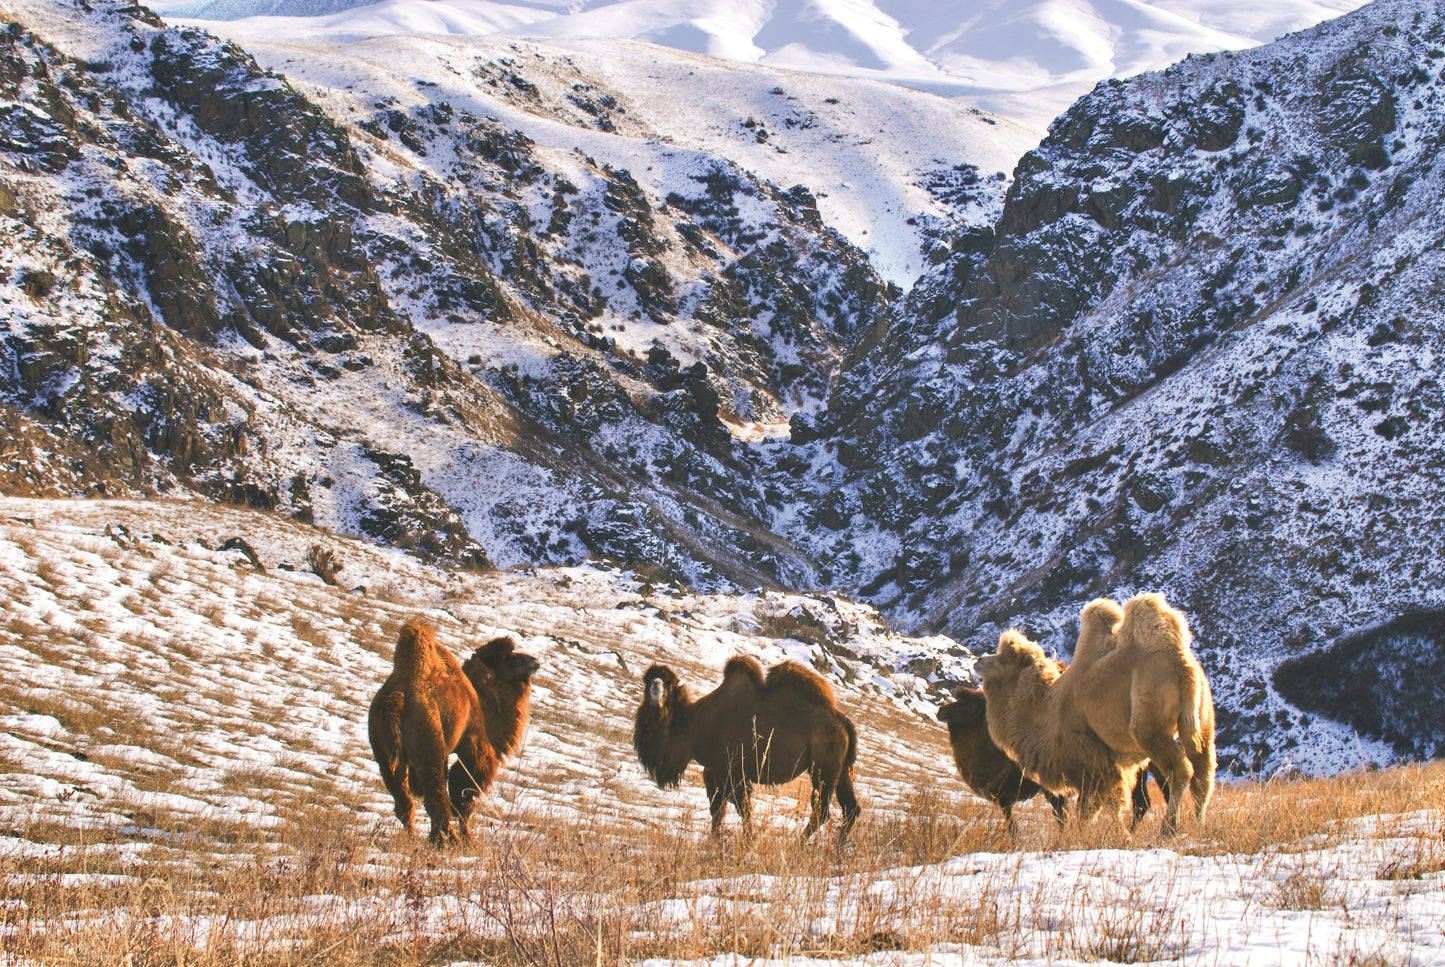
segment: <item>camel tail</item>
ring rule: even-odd
[[[393,774],[397,771],[403,747],[400,726],[405,696],[400,690],[387,693],[380,703],[370,728],[373,751],[384,773]]]

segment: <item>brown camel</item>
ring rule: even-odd
[[[1067,800],[1041,787],[1026,777],[1015,762],[993,741],[988,731],[986,698],[982,690],[960,687],[954,691],[954,700],[938,709],[937,718],[948,726],[950,746],[961,778],[976,794],[995,803],[1003,812],[1010,838],[1017,834],[1012,810],[1015,803],[1027,801],[1041,792],[1052,808],[1057,822],[1062,826],[1066,820]],[[1132,826],[1144,817],[1151,807],[1147,784],[1148,773],[1141,769],[1132,793]],[[1155,772],[1156,781],[1163,783],[1162,776]]]
[[[1075,661],[1063,672],[1039,647],[1012,629],[1001,636],[998,651],[980,660],[975,669],[983,681],[990,735],[1031,778],[1055,794],[1079,791],[1081,820],[1088,822],[1108,804],[1122,817],[1127,789],[1134,787],[1139,769],[1150,763],[1163,774],[1167,807],[1163,830],[1167,836],[1177,831],[1182,789],[1189,786],[1201,821],[1212,791],[1215,769],[1213,702],[1208,683],[1190,648],[1190,635],[1184,616],[1170,607],[1160,594],[1140,594],[1121,608],[1105,600],[1093,602],[1082,611],[1080,642]]]
[[[1058,821],[1062,824],[1065,818],[1066,799],[1042,788],[1024,775],[1017,765],[989,736],[986,713],[986,701],[982,691],[960,686],[954,693],[954,701],[938,709],[937,718],[948,726],[949,739],[955,763],[965,784],[980,796],[993,802],[1002,809],[1010,837],[1015,836],[1016,828],[1012,813],[1014,804],[1031,799],[1041,791],[1051,806]]]
[[[477,648],[461,667],[477,694],[486,738],[493,750],[498,765],[518,748],[528,723],[532,677],[540,667],[540,662],[531,655],[516,651],[516,643],[511,637],[499,637]],[[449,770],[448,785],[452,806],[465,821],[470,815],[477,797],[490,789],[496,770],[472,773],[460,757]],[[478,762],[478,768],[485,768],[485,762]]]
[[[844,817],[839,839],[845,838],[860,813],[852,780],[857,748],[856,728],[838,707],[828,684],[816,673],[794,661],[775,665],[765,677],[757,662],[739,655],[726,663],[722,684],[695,702],[671,669],[655,664],[644,675],[644,697],[636,716],[633,745],[646,772],[662,788],[677,787],[692,760],[702,764],[714,836],[719,834],[728,801],[734,802],[745,831],[750,831],[752,786],[784,783],[807,771],[812,782],[811,813],[804,835],[811,836],[829,817],[829,801],[835,794]]]
[[[384,782],[395,803],[395,814],[407,830],[412,828],[414,786],[420,791],[431,825],[430,840],[437,845],[470,837],[468,818],[475,793],[459,795],[457,834],[451,830],[453,804],[448,794],[447,761],[454,751],[464,773],[489,783],[499,767],[499,751],[488,737],[489,722],[478,700],[478,692],[452,654],[437,643],[433,626],[414,618],[403,626],[397,640],[393,670],[372,701],[368,722],[368,736]],[[460,794],[465,783],[456,783]]]

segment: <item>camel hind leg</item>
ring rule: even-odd
[[[715,837],[719,836],[724,818],[728,799],[728,794],[718,773],[714,770],[704,768],[703,775],[704,784],[708,799],[711,818],[711,835]]]
[[[1171,836],[1177,833],[1181,804],[1184,790],[1190,787],[1195,775],[1195,771],[1179,742],[1175,739],[1172,729],[1166,732],[1157,730],[1135,732],[1135,738],[1148,754],[1151,761],[1165,777],[1164,793],[1166,807],[1162,830],[1164,835]]]
[[[368,737],[384,785],[394,802],[394,813],[405,829],[410,832],[413,824],[414,802],[409,783],[409,765],[405,746],[401,739],[399,721],[405,697],[396,691],[375,704],[371,711],[368,726]]]
[[[853,779],[853,769],[851,764],[844,766],[837,779],[834,791],[838,803],[843,813],[843,819],[839,837],[840,843],[846,838],[861,814]]]
[[[1199,751],[1189,750],[1188,757],[1193,767],[1193,774],[1190,787],[1194,802],[1197,821],[1203,822],[1213,790],[1217,765],[1214,736],[1212,728],[1202,733],[1202,747]]]
[[[394,802],[394,813],[406,831],[410,832],[413,828],[414,800],[410,790],[408,764],[404,755],[400,755],[393,764],[379,760],[378,764],[383,783]]]

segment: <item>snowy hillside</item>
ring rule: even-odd
[[[491,2],[487,0],[396,0],[367,4],[343,0],[158,0],[152,7],[169,18],[189,19],[248,44],[280,36],[338,43],[382,35],[459,34],[526,38],[564,45],[601,39],[642,41],[717,58],[816,74],[869,78],[966,99],[968,103],[1017,118],[1039,131],[1098,80],[1159,69],[1192,54],[1251,47],[1359,7],[1363,0],[1279,0],[1266,4],[1236,0],[1102,0],[1065,4],[1039,0],[974,0],[945,4],[927,0],[728,2],[617,0]],[[244,18],[252,23],[222,24]]]
[[[0,500],[0,771],[0,903],[6,952],[36,962],[126,963],[175,958],[204,965],[303,956],[340,965],[411,961],[486,964],[629,962],[714,964],[725,953],[797,963],[1073,962],[1199,959],[1228,966],[1351,956],[1424,964],[1445,956],[1440,774],[1413,770],[1317,785],[1249,783],[1217,793],[1213,826],[1158,845],[1149,819],[1130,850],[1058,842],[1042,802],[1021,807],[1022,849],[1007,853],[997,810],[966,793],[953,774],[944,730],[921,697],[920,661],[957,674],[947,639],[913,640],[889,632],[869,610],[833,597],[763,594],[700,596],[613,570],[582,567],[468,576],[269,514],[184,502]],[[704,688],[732,653],[810,661],[824,669],[860,733],[858,782],[864,813],[847,850],[836,854],[827,828],[807,847],[796,842],[807,808],[801,783],[762,791],[757,844],[743,849],[731,816],[722,843],[709,844],[703,789],[694,769],[676,791],[658,791],[637,766],[629,743],[642,670],[661,658]],[[440,854],[396,825],[366,744],[364,719],[403,620],[419,614],[436,623],[443,643],[457,652],[504,631],[540,660],[527,738],[484,805],[474,845]]]
[[[1328,772],[1438,753],[1440,673],[1438,300],[1435,293],[1444,26],[1436,4],[1390,0],[1246,53],[1193,57],[1164,72],[1099,85],[1012,167],[1027,133],[947,99],[866,79],[791,73],[630,42],[577,41],[574,48],[456,34],[327,42],[323,35],[250,36],[256,53],[119,1],[22,0],[0,45],[0,483],[17,495],[197,498],[260,508],[464,572],[602,563],[700,591],[839,589],[913,633],[944,633],[977,654],[1015,623],[1065,654],[1079,607],[1092,596],[1159,588],[1189,614],[1218,702],[1223,763],[1233,773]]]
[[[1438,709],[1442,678],[1442,440],[1440,261],[1440,153],[1445,126],[1440,5],[1390,0],[1264,48],[1188,60],[1164,72],[1099,86],[1056,123],[1044,143],[1021,161],[1002,218],[911,290],[880,343],[843,377],[826,416],[807,430],[848,467],[816,489],[834,532],[793,532],[843,569],[906,627],[946,630],[969,643],[1021,622],[1063,654],[1072,647],[1080,605],[1094,596],[1161,588],[1190,614],[1203,662],[1215,677],[1226,742],[1247,768],[1289,761],[1308,769],[1358,753],[1326,741],[1321,716],[1392,745],[1398,755],[1433,757],[1445,749]]]

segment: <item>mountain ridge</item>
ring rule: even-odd
[[[866,82],[747,74],[648,49],[647,61],[606,73],[588,56],[513,41],[382,39],[323,56],[299,44],[246,49],[126,5],[28,1],[1,40],[0,377],[10,493],[184,496],[262,507],[465,570],[604,560],[698,588],[835,588],[877,605],[903,628],[945,632],[976,654],[1014,623],[1064,656],[1078,609],[1089,597],[1161,589],[1190,615],[1219,703],[1225,765],[1238,772],[1339,769],[1378,754],[1352,744],[1352,728],[1405,756],[1435,755],[1441,738],[1420,697],[1439,690],[1431,630],[1396,622],[1441,612],[1435,488],[1440,474],[1437,263],[1441,246],[1434,157],[1445,132],[1440,12],[1419,1],[1385,0],[1266,48],[1190,59],[1164,72],[1100,84],[1001,180],[988,163],[1018,132],[959,105]],[[807,171],[806,152],[853,132],[839,158],[873,155],[871,212],[917,200],[928,212],[907,229],[923,275],[905,294],[823,215],[827,178]],[[1362,719],[1317,670],[1333,654],[1369,655],[1368,680],[1412,679],[1379,719]],[[910,133],[948,122],[949,157],[927,153],[889,181],[890,154],[851,123],[895,110]],[[659,94],[691,71],[737,82],[716,108]],[[786,186],[733,160],[738,145],[800,177]],[[698,114],[669,141],[672,118]],[[623,84],[653,71],[663,86]]]

